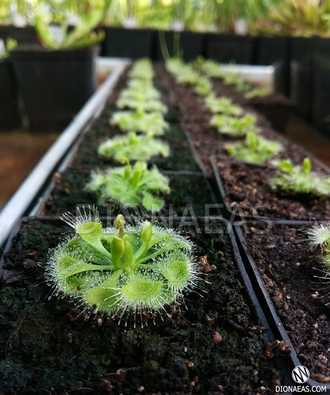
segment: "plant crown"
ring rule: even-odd
[[[273,162],[277,167],[281,169],[281,173],[271,180],[270,184],[272,188],[296,194],[310,194],[321,197],[330,195],[330,177],[327,178],[312,171],[311,162],[309,158],[305,158],[301,166],[294,166],[290,160],[280,161],[275,161]]]
[[[238,105],[232,103],[230,99],[226,97],[222,97],[218,98],[216,96],[212,91],[206,98],[205,101],[206,105],[211,112],[215,114],[222,113],[226,115],[238,116],[242,115],[243,111],[242,107]]]
[[[247,133],[245,142],[239,143],[226,144],[225,148],[230,155],[235,158],[235,159],[252,163],[262,163],[273,156],[282,149],[281,144],[275,141],[271,141],[261,137],[259,137],[254,133]]]
[[[124,131],[140,132],[147,133],[151,132],[155,135],[160,135],[164,134],[164,130],[168,129],[169,125],[164,119],[162,114],[157,112],[151,113],[147,113],[142,110],[143,109],[139,109],[135,111],[118,111],[114,113],[111,119],[111,125],[117,125]]]
[[[235,137],[239,137],[244,136],[248,133],[252,133],[256,134],[257,132],[256,121],[256,117],[251,114],[247,114],[241,118],[236,118],[231,116],[223,115],[216,115],[211,118],[211,124],[217,127],[220,133],[229,135]]]
[[[104,143],[99,146],[98,151],[99,154],[107,158],[113,158],[119,161],[124,157],[130,160],[149,160],[153,156],[160,154],[164,157],[168,156],[170,150],[168,144],[153,138],[154,134],[150,133],[145,135],[137,136],[133,131],[126,136],[117,136],[104,142]]]
[[[178,234],[172,229],[165,229],[145,221],[136,226],[125,226],[125,221],[122,215],[118,215],[114,222],[114,227],[104,229],[98,215],[94,216],[84,210],[80,217],[75,217],[68,213],[63,215],[62,219],[75,230],[76,234],[50,252],[46,275],[48,283],[55,287],[55,293],[69,296],[75,299],[88,310],[109,313],[122,317],[128,313],[139,314],[143,312],[156,312],[164,309],[164,305],[180,300],[184,291],[192,287],[196,274],[196,267],[191,255],[193,246],[191,242]]]
[[[86,190],[90,191],[95,193],[97,197],[99,206],[103,204],[110,198],[122,205],[134,206],[141,203],[147,210],[154,212],[161,210],[164,204],[164,201],[153,196],[153,193],[169,193],[170,191],[168,178],[158,171],[156,165],[152,170],[148,171],[146,162],[136,162],[132,169],[128,159],[122,157],[121,162],[126,163],[125,167],[116,168],[103,172],[92,172],[90,181],[86,186]]]

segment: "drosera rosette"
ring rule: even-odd
[[[210,94],[212,90],[212,84],[209,78],[201,76],[200,76],[197,81],[194,85],[194,92],[201,96],[206,96]]]
[[[221,134],[225,134],[234,137],[241,137],[245,136],[249,133],[257,134],[258,129],[256,126],[256,117],[252,114],[247,114],[241,118],[237,118],[232,116],[219,114],[212,117],[210,121],[211,125],[215,126]]]
[[[278,173],[270,182],[270,186],[275,190],[285,194],[309,194],[321,198],[330,197],[330,178],[313,171],[310,159],[306,157],[301,165],[294,166],[290,160],[272,161],[272,164],[278,168]]]
[[[126,323],[130,314],[135,318],[147,312],[153,316],[165,310],[165,305],[181,301],[185,292],[194,288],[197,277],[197,267],[193,255],[193,245],[188,239],[178,234],[175,230],[161,227],[148,221],[141,222],[135,226],[131,225],[126,226],[123,215],[116,216],[113,227],[103,228],[97,211],[93,210],[88,211],[84,209],[77,218],[69,213],[62,216],[63,220],[75,230],[75,234],[49,252],[48,264],[46,270],[47,283],[54,287],[54,295],[71,297],[84,311],[106,313],[119,318],[119,324],[123,316],[127,316]]]
[[[144,112],[155,112],[163,114],[166,114],[168,110],[167,106],[159,101],[155,100],[146,100],[143,93],[137,92],[136,94],[132,93],[131,95],[126,97],[121,95],[116,102],[116,106],[120,109],[127,109],[138,110]]]
[[[164,201],[153,194],[168,194],[170,190],[168,177],[159,172],[156,166],[148,171],[146,162],[136,162],[132,168],[127,158],[121,158],[121,162],[126,164],[126,166],[112,169],[102,172],[92,172],[90,182],[85,186],[86,190],[94,193],[97,197],[98,204],[103,205],[107,200],[111,199],[121,205],[133,207],[140,204],[146,209],[152,212],[156,212],[162,209],[164,205]]]
[[[195,71],[191,65],[187,64],[186,64],[179,58],[173,58],[167,61],[166,62],[166,67],[169,72],[173,75],[178,83],[183,85],[188,84],[195,85],[197,84],[200,77],[200,74],[196,71]]]
[[[269,96],[272,93],[267,89],[259,87],[254,87],[256,88],[251,88],[249,91],[245,93],[245,97],[248,99],[261,98]]]
[[[98,153],[106,158],[112,158],[118,161],[124,157],[130,160],[141,161],[149,161],[153,156],[160,155],[164,157],[169,157],[170,149],[168,144],[158,139],[153,139],[154,135],[151,133],[144,135],[137,136],[135,132],[131,132],[126,136],[117,136],[111,139],[107,140],[99,146]]]
[[[328,281],[330,280],[330,223],[325,224],[321,224],[314,226],[310,229],[306,231],[309,238],[310,247],[315,248],[319,247],[321,249],[320,252],[319,258],[323,265],[323,269],[320,269],[323,275],[318,277],[321,279]]]
[[[128,74],[129,78],[139,79],[146,80],[152,80],[152,79],[154,75],[154,71],[151,63],[149,59],[145,58],[144,58],[135,62],[132,68],[129,72]]]
[[[243,113],[243,108],[238,105],[232,103],[232,102],[229,98],[225,97],[216,97],[215,93],[211,92],[205,99],[205,103],[209,110],[214,114],[218,114],[220,113],[226,115],[237,116],[241,116]]]
[[[224,78],[225,74],[226,76],[227,71],[223,69],[219,63],[215,61],[211,60],[205,60],[201,66],[200,68],[202,72],[204,72],[208,77],[212,78]]]
[[[137,94],[135,93],[143,94],[146,101],[147,100],[158,100],[161,98],[161,94],[153,85],[152,81],[141,80],[135,79],[130,79],[127,83],[127,88],[123,89],[120,94],[120,97],[131,97],[132,93]]]
[[[280,151],[282,150],[282,146],[279,142],[266,139],[251,132],[246,134],[246,138],[244,142],[231,143],[226,144],[225,148],[230,155],[234,158],[238,160],[247,162],[251,163],[262,164],[267,160],[271,158]]]
[[[122,131],[147,133],[151,132],[155,135],[164,135],[165,130],[169,128],[169,124],[165,120],[162,114],[158,112],[148,113],[139,108],[135,111],[120,111],[114,112],[112,116],[110,121],[111,125],[118,125]]]

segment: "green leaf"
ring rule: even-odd
[[[185,254],[177,252],[168,256],[164,262],[160,266],[159,271],[168,281],[171,286],[175,288],[182,288],[186,286],[189,280],[190,276],[190,272],[189,263],[187,258]]]
[[[153,299],[160,295],[162,288],[162,281],[156,281],[149,279],[141,278],[136,276],[132,276],[122,288],[122,292],[125,297],[129,299],[138,304],[140,302],[146,302],[151,304]]]
[[[308,175],[309,174],[310,174],[312,169],[311,162],[309,158],[305,158],[303,162],[302,167],[304,174]]]
[[[164,205],[164,201],[160,199],[158,199],[152,196],[150,193],[146,192],[142,192],[143,196],[142,203],[144,207],[148,210],[152,212],[156,212],[162,209],[163,205]]]

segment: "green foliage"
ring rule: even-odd
[[[198,81],[195,84],[195,85],[194,89],[196,93],[202,96],[205,96],[209,94],[212,90],[212,84],[210,80],[206,77],[199,77]]]
[[[143,96],[145,100],[155,100],[159,101],[161,95],[159,91],[155,89],[150,81],[130,79],[128,82],[128,88],[122,90],[120,94],[120,98],[132,98],[142,100]]]
[[[315,226],[310,230],[306,232],[309,236],[310,244],[313,248],[317,247],[321,247],[321,253],[320,258],[324,265],[325,269],[325,277],[320,277],[326,280],[329,280],[330,262],[330,224],[323,224]]]
[[[0,59],[3,58],[7,58],[9,56],[9,52],[17,47],[18,44],[16,40],[11,38],[7,38],[5,41],[5,51],[2,53],[0,53]]]
[[[169,154],[169,148],[168,144],[153,138],[153,134],[150,134],[138,136],[133,131],[124,137],[118,136],[108,140],[99,146],[98,153],[107,158],[113,158],[119,161],[124,157],[130,160],[149,160],[152,156],[159,155],[159,154],[166,158]]]
[[[281,145],[277,142],[268,140],[258,136],[253,133],[247,133],[246,139],[244,143],[239,143],[227,144],[225,147],[227,151],[230,155],[236,159],[252,163],[262,163],[273,156],[282,149]]]
[[[116,103],[116,106],[121,109],[130,108],[130,109],[145,112],[155,112],[165,114],[167,111],[167,106],[162,103],[158,101],[145,99],[144,95],[138,92],[136,93],[132,91],[127,94],[120,96]],[[147,93],[146,97],[149,94]]]
[[[160,135],[164,134],[165,129],[168,129],[169,125],[164,119],[161,113],[157,112],[151,113],[145,113],[143,110],[139,109],[136,111],[119,111],[114,113],[111,119],[111,125],[117,125],[124,131],[128,131],[148,133],[152,133],[155,135]]]
[[[229,72],[227,71],[224,75],[224,82],[228,85],[234,85],[237,90],[240,91],[249,91],[251,87],[250,86],[238,73],[233,72]]]
[[[226,115],[240,116],[243,112],[243,109],[238,105],[233,104],[231,100],[227,97],[223,97],[217,98],[215,94],[212,92],[206,97],[205,102],[208,108],[211,112],[215,114],[222,113]]]
[[[139,79],[144,80],[151,81],[154,75],[154,73],[152,65],[149,59],[141,59],[135,62],[133,67],[128,74],[129,78],[134,79]]]
[[[229,135],[235,137],[240,137],[244,136],[248,133],[256,134],[257,132],[256,121],[256,117],[251,114],[247,114],[241,118],[236,118],[231,116],[223,115],[217,115],[213,116],[211,120],[211,124],[217,127],[220,133]]]
[[[252,89],[245,93],[245,97],[248,99],[256,98],[259,97],[266,97],[270,95],[270,94],[269,90],[262,88],[252,88]]]
[[[175,78],[178,83],[183,85],[188,84],[195,85],[197,84],[200,77],[199,73],[194,70],[191,66],[192,65],[184,64],[183,61],[179,58],[173,58],[166,61],[166,67],[169,72],[174,75]]]
[[[46,275],[48,283],[55,287],[56,293],[71,297],[88,310],[110,313],[121,317],[128,313],[138,314],[144,312],[158,312],[163,306],[180,300],[184,290],[193,285],[196,268],[191,256],[192,245],[188,240],[177,234],[174,230],[162,228],[145,221],[136,226],[125,226],[123,215],[118,215],[114,223],[114,227],[102,229],[102,225],[97,214],[93,216],[85,212],[77,218],[68,214],[63,215],[62,219],[76,231],[76,235],[54,249],[50,251]]]
[[[122,161],[127,163],[126,167],[115,168],[102,172],[92,172],[90,182],[86,185],[86,189],[96,194],[99,205],[102,205],[110,198],[122,205],[134,206],[141,203],[147,210],[154,212],[161,210],[164,204],[163,200],[153,196],[154,193],[169,193],[170,191],[168,178],[161,174],[155,166],[150,172],[145,162],[136,162],[132,170],[128,160],[124,159]]]
[[[224,78],[227,72],[221,68],[220,64],[218,62],[211,60],[205,60],[201,67],[201,69],[208,77],[219,78]]]
[[[82,16],[79,22],[72,31],[68,31],[68,26],[67,19],[64,19],[61,24],[61,39],[59,42],[52,33],[49,27],[49,23],[47,22],[47,18],[41,9],[36,10],[34,17],[35,27],[38,36],[44,47],[51,49],[65,49],[83,47],[91,46],[96,44],[103,40],[105,35],[104,31],[94,32],[93,30],[101,21],[103,17],[103,9],[96,8],[91,11],[83,15]]]
[[[310,194],[321,197],[330,195],[330,179],[322,176],[312,171],[311,162],[309,158],[305,158],[301,166],[293,166],[291,160],[281,161],[274,161],[274,164],[282,170],[276,177],[271,180],[270,184],[272,188],[281,190],[287,193],[300,194]]]

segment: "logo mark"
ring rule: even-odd
[[[296,383],[301,384],[305,383],[310,377],[310,373],[307,367],[301,365],[294,368],[292,372],[292,378]]]

